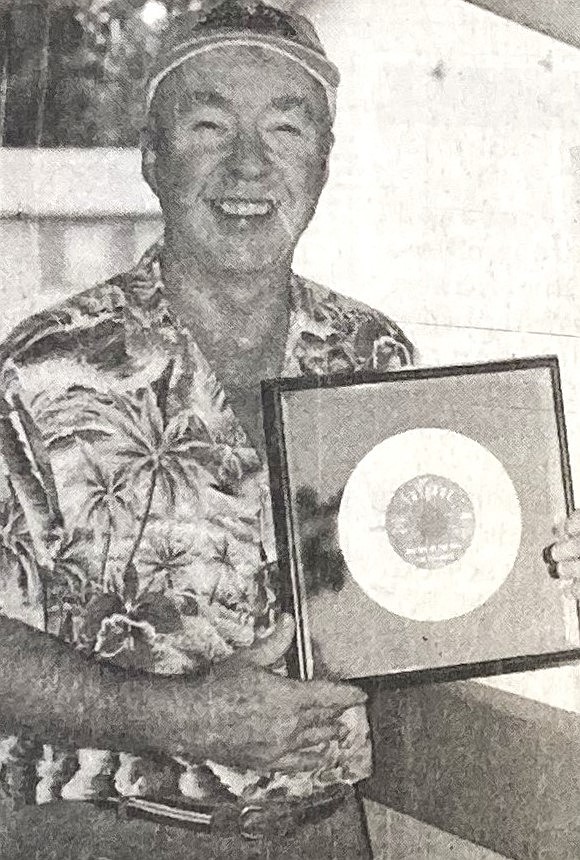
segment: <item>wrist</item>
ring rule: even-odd
[[[185,757],[193,761],[202,761],[209,757],[207,731],[208,697],[211,701],[205,682],[198,682],[186,676],[169,678],[161,676],[141,675],[122,680],[118,687],[119,712],[123,715],[119,727],[119,748],[144,754],[151,753]]]

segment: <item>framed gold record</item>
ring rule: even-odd
[[[541,553],[552,540],[552,526],[574,507],[558,363],[554,356],[450,367],[410,369],[384,374],[279,379],[263,383],[263,404],[283,605],[296,616],[297,637],[289,668],[302,679],[316,676],[318,661],[335,676],[346,678],[382,677],[397,685],[420,680],[444,680],[539,668],[580,657],[580,636],[576,604],[549,575]]]

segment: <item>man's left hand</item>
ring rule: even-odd
[[[554,527],[553,531],[555,540],[544,552],[544,557],[547,563],[551,575],[560,580],[568,592],[575,598],[580,600],[580,510],[575,510],[566,520]]]

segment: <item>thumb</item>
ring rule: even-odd
[[[245,656],[250,663],[266,668],[275,664],[283,658],[291,645],[295,631],[295,625],[291,616],[284,612],[278,620],[272,633],[264,639],[257,639],[250,648],[246,650]]]

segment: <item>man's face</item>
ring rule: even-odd
[[[299,239],[312,217],[327,175],[327,161],[332,138],[324,89],[298,64],[269,50],[238,46],[221,48],[196,56],[168,75],[157,91],[154,106],[157,124],[157,141],[153,170],[145,173],[159,196],[168,229],[186,239],[196,257],[207,269],[252,272],[290,258]]]

